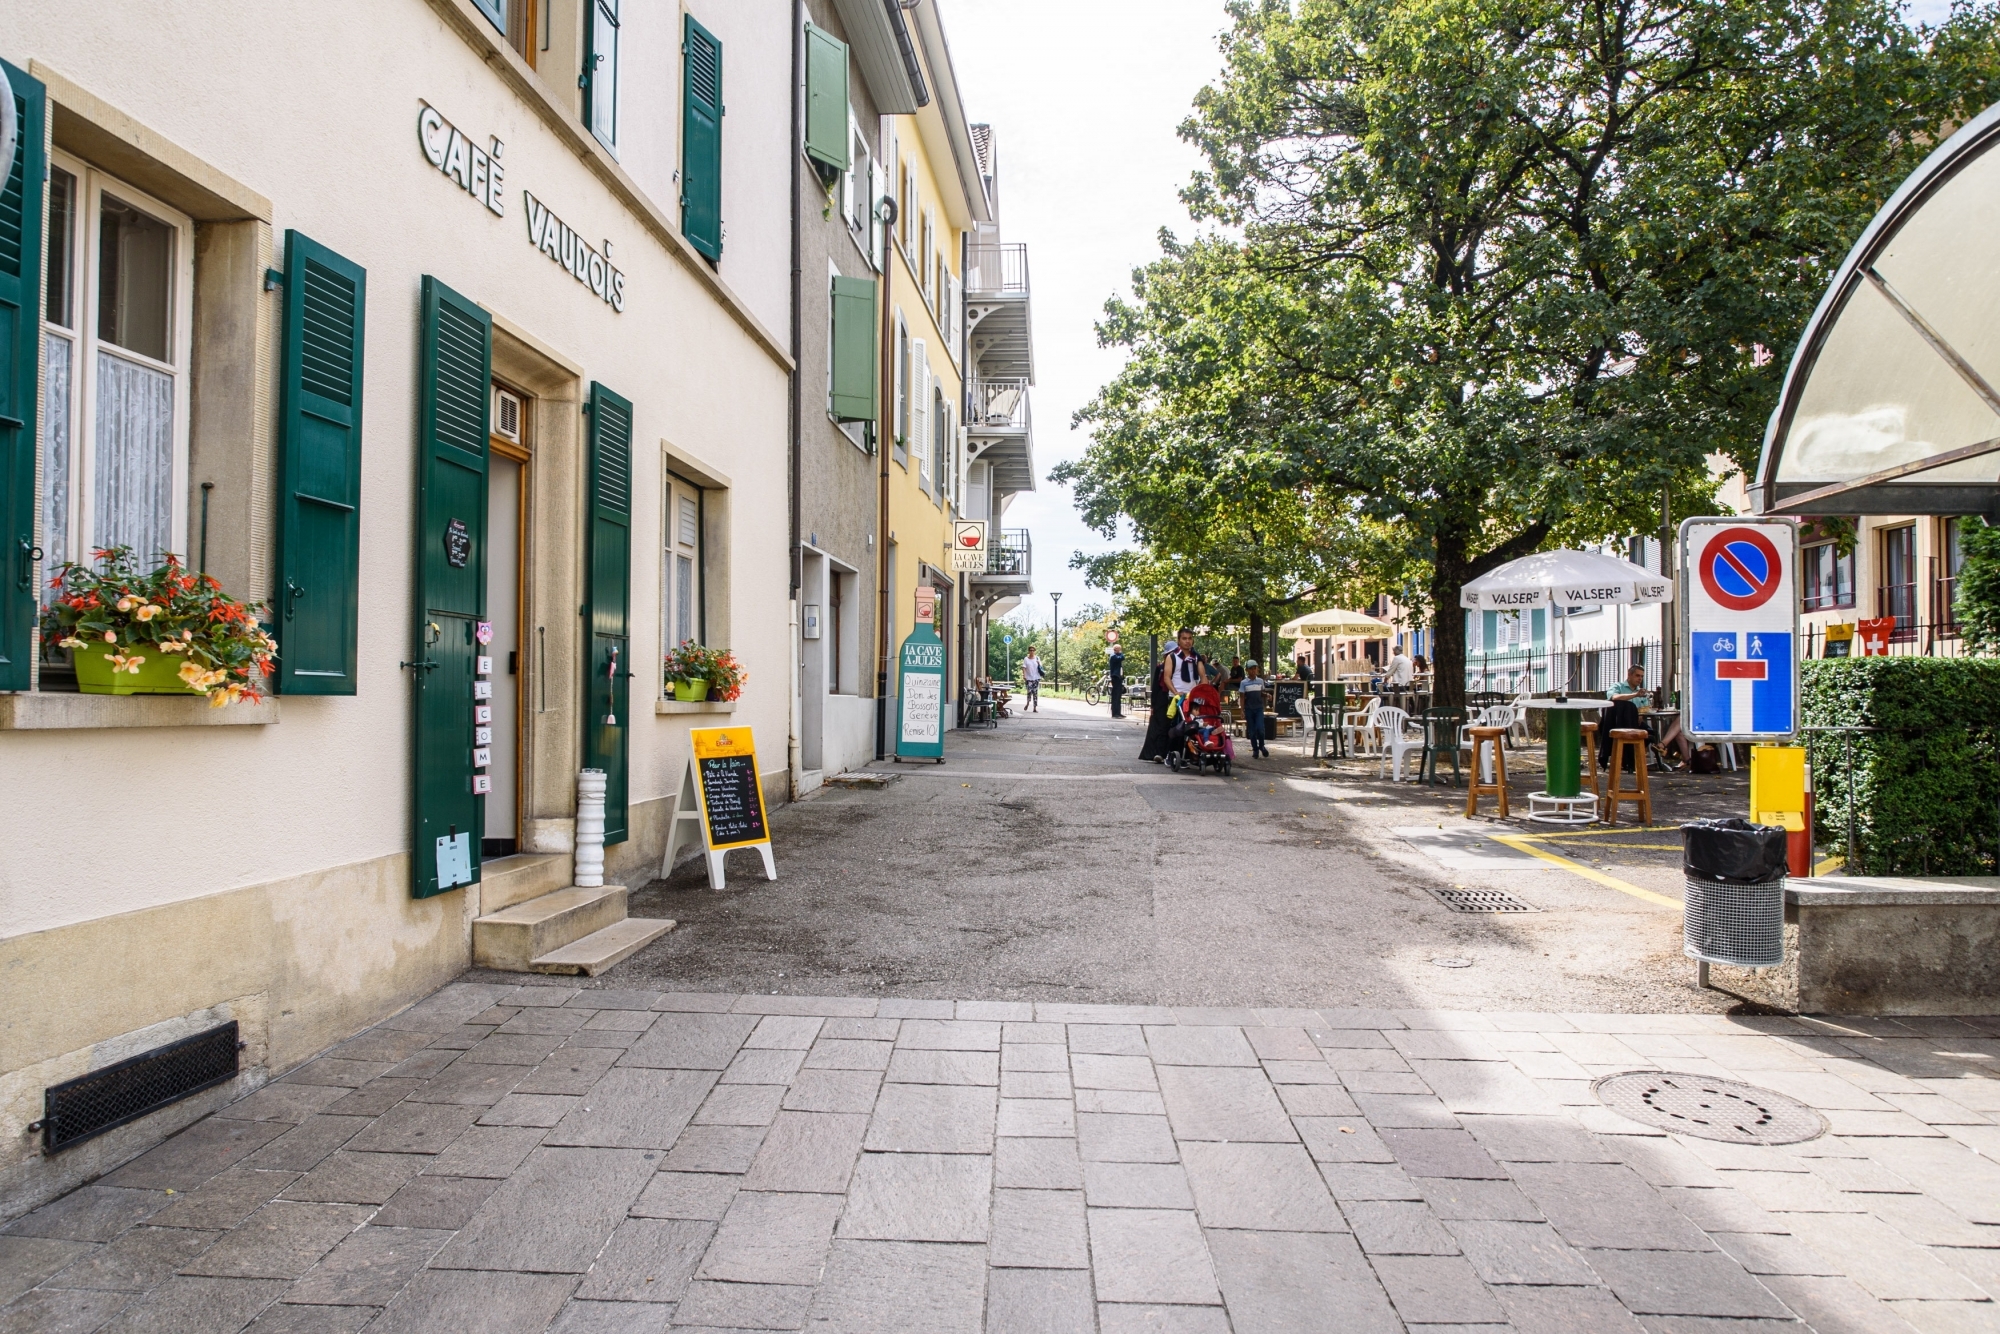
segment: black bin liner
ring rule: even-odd
[[[1689,822],[1681,826],[1684,838],[1684,872],[1688,878],[1716,883],[1758,884],[1776,882],[1787,875],[1787,831],[1781,827],[1760,825],[1738,817]]]

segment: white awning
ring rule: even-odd
[[[1627,560],[1601,552],[1582,550],[1560,550],[1523,557],[1499,567],[1461,586],[1461,606],[1473,610],[1515,610],[1548,606],[1581,607],[1622,604],[1644,605],[1671,601],[1674,582]]]
[[[1359,612],[1335,609],[1303,615],[1278,628],[1282,638],[1354,638],[1375,640],[1392,638],[1396,632],[1391,624]]]

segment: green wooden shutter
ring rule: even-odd
[[[684,53],[684,99],[681,197],[683,234],[697,251],[712,260],[719,260],[723,248],[720,198],[722,94],[722,44],[690,15],[685,20]]]
[[[0,191],[0,691],[29,689],[36,642],[38,549],[35,542],[42,257],[44,214],[46,107],[44,86],[13,65],[2,63],[14,94],[18,145],[10,173]]]
[[[849,69],[847,44],[809,23],[806,28],[806,87],[805,150],[807,156],[841,172],[850,166],[850,141],[848,133],[848,87]]]
[[[491,318],[483,309],[427,275],[422,286],[415,621],[412,654],[415,694],[413,744],[414,849],[412,859],[413,894],[424,898],[479,879],[484,800],[472,793],[477,623],[483,618],[486,583],[487,449],[490,410]],[[469,874],[463,879],[441,875],[448,843],[461,837],[469,844]]]
[[[631,564],[631,472],[632,402],[594,382],[591,387],[589,443],[589,516],[587,553],[584,766],[604,769],[606,776],[605,843],[610,846],[628,838],[629,682],[633,673],[629,635]]]
[[[877,410],[877,373],[876,280],[834,276],[831,289],[833,363],[830,407],[835,418],[841,421],[874,420]]]
[[[279,691],[287,694],[354,695],[357,691],[359,518],[365,288],[365,270],[295,231],[286,235],[279,517]]]

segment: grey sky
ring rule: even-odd
[[[1048,623],[1053,589],[1071,610],[1110,595],[1086,587],[1080,572],[1068,568],[1072,553],[1111,546],[1081,523],[1067,489],[1045,480],[1055,463],[1081,454],[1089,437],[1070,428],[1070,419],[1119,368],[1120,352],[1098,348],[1093,326],[1108,296],[1129,291],[1130,270],[1157,255],[1158,228],[1192,229],[1176,193],[1199,164],[1199,155],[1175,134],[1196,93],[1221,67],[1215,39],[1228,23],[1220,0],[938,0],[969,117],[997,127],[1004,237],[1029,245],[1037,383],[1033,394],[1038,490],[1014,498],[1005,523],[1033,532],[1035,593],[1016,614]],[[1913,21],[1937,22],[1949,12],[1949,0],[1915,0],[1908,8]]]
[[[1070,428],[1070,419],[1119,368],[1120,353],[1098,348],[1093,326],[1108,296],[1129,290],[1130,270],[1157,254],[1158,228],[1191,229],[1176,193],[1199,163],[1199,155],[1175,135],[1197,92],[1221,67],[1215,37],[1227,24],[1220,0],[938,0],[969,117],[994,124],[999,148],[1002,227],[1005,239],[1028,244],[1037,378],[1032,400],[1035,426],[1037,491],[1014,498],[1005,525],[1033,532],[1035,594],[1017,614],[1049,620],[1051,590],[1061,590],[1065,609],[1111,599],[1068,566],[1072,553],[1109,545],[1082,524],[1067,490],[1045,479],[1057,462],[1080,454],[1089,437]]]

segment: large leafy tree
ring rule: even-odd
[[[1834,266],[1877,205],[1944,130],[1997,92],[1993,9],[1961,9],[1939,30],[1911,29],[1885,0],[1232,0],[1223,79],[1202,93],[1183,131],[1209,160],[1185,196],[1197,216],[1218,226],[1139,271],[1133,301],[1113,301],[1099,333],[1132,351],[1125,370],[1082,415],[1095,431],[1092,449],[1057,474],[1074,484],[1085,516],[1110,531],[1123,515],[1155,561],[1230,564],[1216,550],[1256,530],[1298,546],[1294,586],[1346,580],[1407,587],[1434,611],[1440,703],[1455,702],[1464,686],[1459,586],[1500,563],[1559,542],[1656,528],[1666,492],[1684,514],[1707,502],[1713,453],[1745,465],[1754,455],[1790,346]],[[1391,558],[1354,562],[1356,546]]]

